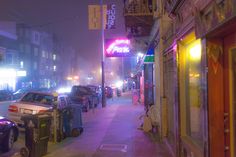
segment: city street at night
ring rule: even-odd
[[[0,0],[0,157],[236,157],[236,0]]]
[[[156,155],[159,157],[169,157],[169,154],[165,146],[159,142],[158,136],[154,134],[145,133],[141,130],[139,128],[142,122],[139,118],[144,113],[143,104],[136,105],[132,105],[131,92],[127,92],[121,97],[116,97],[112,100],[108,100],[106,109],[100,106],[93,111],[92,110],[87,113],[83,113],[84,132],[78,137],[74,138],[66,138],[63,142],[54,144],[50,141],[47,155],[44,157],[50,157],[61,156],[63,153],[63,157],[111,157],[109,156],[118,157],[127,157],[131,156],[138,157],[142,157],[146,156],[151,157],[155,157]],[[24,136],[22,131],[20,139],[15,148],[10,152],[6,154],[0,154],[1,157],[7,157],[18,152],[21,147],[23,147],[24,139],[23,141]]]

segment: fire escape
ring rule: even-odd
[[[125,23],[127,35],[130,38],[142,37],[149,36],[154,22],[153,15],[154,12],[156,8],[154,8],[155,0],[124,0],[124,11]]]

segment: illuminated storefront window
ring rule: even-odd
[[[179,53],[180,71],[179,77],[180,81],[180,92],[181,98],[180,96],[181,114],[181,121],[182,135],[190,137],[192,139],[200,145],[203,143],[203,128],[204,122],[203,115],[203,110],[201,102],[201,46],[201,39],[196,40],[195,35],[191,34],[192,38],[188,36],[179,43],[180,51]]]
[[[189,46],[187,50],[186,65],[186,97],[186,102],[188,106],[187,109],[187,116],[189,119],[187,123],[187,134],[196,139],[201,139],[202,137],[201,119],[201,114],[200,89],[200,75],[201,69],[200,65],[201,57],[201,45],[200,40],[198,40],[189,45]]]

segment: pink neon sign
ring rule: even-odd
[[[125,56],[130,53],[130,40],[126,39],[117,39],[112,42],[110,43],[109,44],[106,50],[106,56],[109,57],[118,57]]]

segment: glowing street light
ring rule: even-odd
[[[67,77],[67,80],[73,80],[73,78],[71,77]]]

